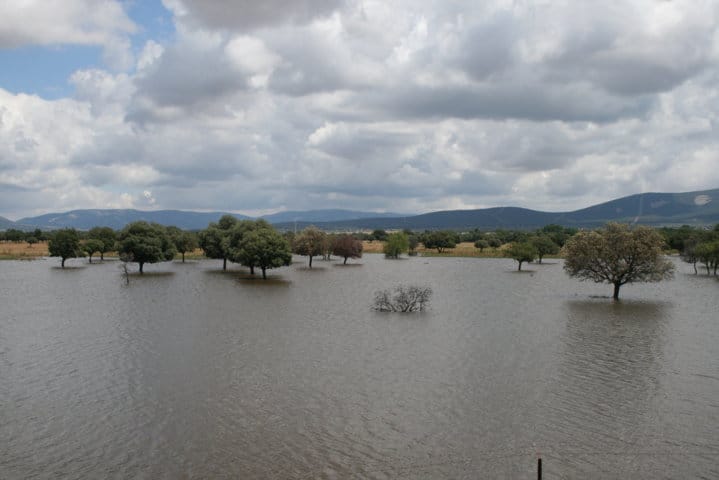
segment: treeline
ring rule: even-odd
[[[719,223],[711,230],[698,229],[688,226],[684,226],[677,228],[663,228],[659,231],[665,239],[668,247],[673,250],[679,251],[682,260],[692,265],[696,274],[698,274],[697,264],[702,265],[706,270],[707,275],[712,274],[716,276],[719,268]]]
[[[298,233],[278,231],[265,220],[239,220],[229,214],[199,232],[185,231],[173,226],[166,227],[155,223],[135,222],[118,231],[105,227],[96,227],[88,231],[78,231],[73,229],[24,231],[12,229],[0,233],[0,241],[35,243],[48,240],[49,255],[61,257],[63,266],[67,258],[88,257],[91,263],[94,255],[99,255],[102,260],[107,252],[117,252],[123,260],[137,263],[142,274],[144,264],[170,260],[180,254],[184,263],[185,255],[200,247],[207,258],[222,260],[222,268],[226,270],[228,261],[248,267],[253,275],[256,267],[266,276],[266,270],[289,264],[292,254],[307,256],[310,269],[314,257],[330,258],[333,254],[345,260],[362,257],[362,240],[383,242],[383,251],[388,258],[398,258],[401,254],[416,255],[419,245],[441,254],[453,249],[460,243],[469,242],[481,253],[486,249],[502,249],[503,255],[518,260],[520,270],[523,262],[541,261],[545,255],[558,255],[566,242],[577,234],[578,229],[556,225],[548,225],[535,231],[499,230],[484,232],[478,229],[462,232],[439,230],[419,232],[408,230],[393,232],[377,229],[370,233],[338,234],[327,233],[314,227],[309,227]],[[698,272],[698,266],[702,266],[708,274],[716,275],[719,268],[719,224],[710,230],[688,226],[673,228],[667,227],[656,229],[664,240],[665,251],[675,251]]]

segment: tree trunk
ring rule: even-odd
[[[254,265],[250,265],[250,271],[251,275],[255,275],[255,267]]]
[[[619,293],[621,285],[620,283],[614,283],[613,299],[615,300],[619,300]]]
[[[105,261],[104,260],[104,252],[101,252],[101,262]]]
[[[63,258],[65,257],[61,258],[61,268],[65,269],[64,268],[65,260],[67,259]]]
[[[693,266],[695,273],[695,275],[698,275],[698,271],[696,266],[696,262],[693,262]]]
[[[185,263],[185,252],[182,252],[182,263]]]
[[[539,256],[538,261],[539,264],[543,263],[542,262],[542,256]]]
[[[227,259],[225,258],[223,258],[223,271],[226,271],[227,267]]]
[[[518,271],[521,271],[521,267],[523,262],[522,261],[518,261]]]
[[[139,272],[142,276],[143,272],[144,274],[143,270],[144,262],[139,262]]]
[[[266,276],[266,267],[262,267],[262,275],[263,279],[264,279],[268,278]]]
[[[344,263],[342,264],[346,265],[348,258],[349,257],[344,257]]]
[[[312,260],[313,256],[311,254],[309,257],[309,268],[312,268]]]

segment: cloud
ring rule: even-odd
[[[204,27],[245,31],[285,23],[306,23],[316,18],[328,15],[341,6],[344,2],[337,0],[295,0],[288,2],[281,0],[265,0],[261,2],[249,0],[164,0],[165,5],[174,12],[179,20],[190,24]]]
[[[676,191],[719,187],[715,165],[719,149],[719,16],[715,2],[658,2],[641,0],[579,6],[571,2],[444,2],[437,0],[382,2],[211,2],[164,0],[175,16],[176,33],[171,39],[149,39],[139,51],[132,66],[118,73],[99,67],[77,70],[69,79],[75,90],[71,97],[53,101],[0,90],[0,215],[11,216],[24,212],[115,205],[241,211],[314,208],[347,208],[421,212],[435,209],[517,205],[540,209],[567,210],[642,191]],[[3,45],[71,42],[106,46],[116,39],[130,39],[134,27],[116,2],[97,2],[109,18],[93,12],[87,24],[78,24],[73,8],[90,4],[74,0],[66,12],[57,12],[59,30],[43,30],[44,13],[28,23],[39,30],[22,35],[0,21]]]
[[[120,70],[129,68],[133,62],[128,36],[136,32],[138,27],[127,15],[121,3],[114,0],[64,0],[60,2],[49,2],[37,0],[28,0],[21,2],[1,2],[0,10],[0,48],[14,48],[32,45],[92,45],[104,47],[104,59],[111,67]]]

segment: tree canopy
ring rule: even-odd
[[[92,239],[100,241],[102,244],[102,248],[96,251],[100,251],[101,261],[104,260],[104,254],[114,250],[117,236],[115,231],[109,227],[94,227],[88,231],[87,236],[88,239]]]
[[[662,249],[664,242],[661,235],[649,227],[641,226],[631,229],[626,224],[610,223],[604,227],[593,231],[581,231],[567,241],[564,247],[565,264],[564,269],[570,276],[599,283],[611,283],[614,287],[613,298],[618,299],[621,286],[634,282],[656,282],[673,277],[674,265],[663,256]]]
[[[506,250],[505,255],[512,258],[518,262],[518,271],[521,271],[522,264],[525,262],[531,262],[538,256],[537,249],[531,243],[525,242],[515,242]]]
[[[227,270],[227,261],[230,256],[230,236],[232,230],[238,222],[237,218],[231,215],[223,215],[217,223],[211,222],[207,228],[199,233],[199,244],[207,258],[218,259],[223,260],[223,270]]]
[[[176,252],[175,246],[167,232],[165,227],[156,223],[150,223],[143,221],[139,221],[128,224],[120,233],[118,242],[119,252],[122,258],[129,262],[138,262],[140,274],[143,274],[143,267],[145,263],[154,263],[172,260]]]
[[[309,226],[302,231],[294,240],[294,253],[309,257],[309,267],[312,268],[312,260],[314,256],[322,255],[326,245],[326,233],[313,226]]]
[[[441,253],[445,250],[455,248],[457,243],[457,233],[450,231],[445,230],[441,231],[434,231],[426,233],[422,236],[422,242],[427,249],[437,249],[438,253]]]
[[[92,263],[92,257],[95,252],[101,252],[105,244],[100,240],[92,238],[85,241],[81,244],[81,248],[85,254],[87,254],[89,258],[89,263]]]
[[[343,264],[346,264],[349,258],[361,258],[362,256],[363,246],[361,241],[356,239],[355,237],[349,234],[342,234],[335,237],[332,250],[335,255],[345,258]]]
[[[291,249],[286,239],[273,228],[268,226],[260,226],[260,227],[247,232],[243,237],[238,246],[238,254],[241,259],[243,264],[261,268],[263,279],[266,279],[266,270],[289,265],[292,259]]]
[[[403,253],[408,251],[409,247],[409,239],[407,234],[403,232],[396,232],[388,235],[386,242],[383,248],[384,253],[387,258],[398,258]]]
[[[197,235],[192,232],[182,230],[174,226],[167,227],[167,231],[177,251],[181,254],[183,264],[185,261],[185,253],[194,251],[198,246],[198,242]]]
[[[559,245],[549,236],[545,234],[542,234],[531,237],[529,241],[535,248],[537,253],[538,262],[542,264],[542,260],[545,255],[552,255],[558,253],[560,249]]]
[[[71,258],[75,258],[84,256],[84,253],[81,247],[78,232],[74,229],[62,229],[55,232],[50,240],[48,245],[49,255],[52,257],[61,257],[61,268],[64,268],[66,259]]]

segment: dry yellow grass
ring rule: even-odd
[[[49,255],[47,242],[39,242],[34,244],[30,244],[25,242],[10,242],[2,241],[0,244],[0,258],[7,259],[31,259]]]
[[[447,250],[440,254],[435,249],[429,250],[420,244],[417,251],[420,255],[429,256],[467,257],[486,257],[490,258],[503,256],[503,246],[497,249],[491,248],[486,248],[480,253],[479,249],[475,248],[473,243],[469,242],[462,242],[452,249]],[[363,241],[363,253],[383,253],[384,242],[378,241]]]

